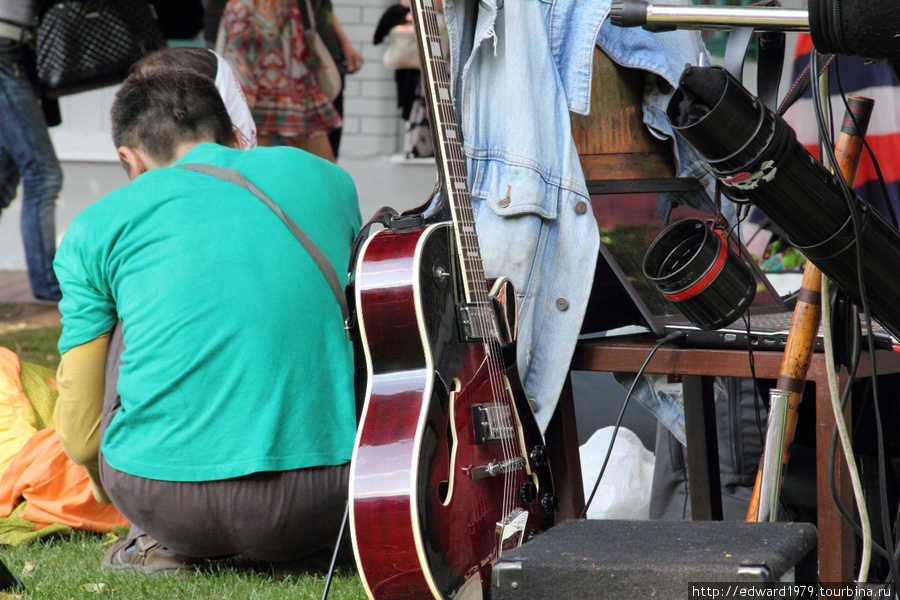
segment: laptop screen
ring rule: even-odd
[[[686,218],[698,218],[709,221],[713,215],[682,206],[673,209],[669,223],[665,224],[658,220],[637,219],[644,222],[600,222],[601,255],[637,307],[648,327],[656,333],[660,333],[664,325],[676,319],[687,321],[676,305],[665,298],[643,273],[643,261],[648,249],[667,226]],[[757,278],[757,289],[750,310],[768,312],[785,309],[784,302],[747,251],[743,249],[742,256]],[[592,196],[597,214],[603,210],[603,203],[612,197],[606,195]],[[730,238],[734,252],[741,252],[733,234]]]

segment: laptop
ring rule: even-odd
[[[780,293],[743,246],[732,240],[735,250],[739,252],[757,280],[757,288],[752,303],[743,316],[732,323],[714,330],[704,330],[694,325],[679,310],[676,304],[666,299],[643,273],[643,263],[645,252],[667,225],[659,222],[601,228],[600,255],[596,277],[608,279],[603,285],[609,286],[610,275],[621,289],[622,295],[631,306],[618,312],[626,322],[615,323],[617,329],[605,332],[605,336],[634,333],[634,327],[619,327],[623,325],[637,325],[648,330],[660,338],[679,330],[685,334],[679,343],[684,347],[726,349],[783,350],[787,343],[793,312]],[[898,343],[888,332],[873,322],[876,349],[893,350]],[[683,218],[710,219],[712,215],[681,207],[673,210],[669,225]],[[815,351],[824,351],[824,337],[820,327]],[[801,286],[798,276],[795,290]],[[606,296],[612,297],[607,289]]]

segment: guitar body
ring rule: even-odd
[[[515,344],[471,339],[460,317],[460,280],[452,224],[444,223],[411,229],[381,231],[369,239],[361,253],[356,274],[356,293],[361,335],[369,372],[366,400],[354,450],[350,479],[350,522],[357,564],[369,597],[378,600],[409,599],[488,598],[492,564],[503,553],[554,524],[555,499],[542,437],[524,396],[514,362]]]

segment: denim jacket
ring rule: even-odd
[[[673,73],[666,58],[653,55],[665,50],[644,40],[633,57],[629,33],[636,33],[643,40],[642,29],[605,33],[611,26],[601,27],[610,9],[610,0],[443,0],[451,46],[450,63],[451,83],[467,161],[469,187],[487,277],[508,276],[517,288],[519,306],[518,369],[540,428],[546,430],[564,383],[589,296],[599,249],[599,235],[571,130],[569,112],[589,113],[593,53],[595,42],[607,43],[623,65],[635,60],[647,69]],[[644,113],[661,132],[669,127],[661,110],[648,104]],[[676,84],[681,68],[671,76]]]

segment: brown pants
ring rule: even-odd
[[[100,466],[102,483],[113,503],[133,525],[129,537],[134,538],[144,533],[181,555],[201,558],[239,554],[260,560],[272,562],[294,560],[324,549],[333,548],[337,540],[348,496],[349,464],[275,472],[256,473],[234,479],[200,482],[172,482],[137,477],[113,469],[101,455]],[[122,345],[121,323],[112,336],[107,362],[106,393],[101,430],[101,437],[121,404],[116,388]]]

